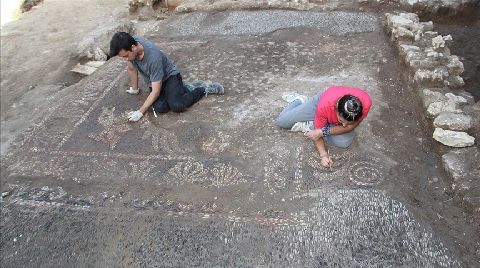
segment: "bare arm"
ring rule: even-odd
[[[337,125],[330,128],[330,134],[333,135],[338,135],[346,133],[351,131],[356,128],[359,124],[360,122],[358,121],[350,125],[345,126],[341,125]],[[322,128],[317,128],[319,129],[312,130],[305,134],[307,137],[314,141],[318,139],[323,137]]]
[[[133,64],[129,61],[127,61],[127,71],[130,82],[130,86],[134,89],[132,90],[137,90],[138,88],[138,74],[137,70]]]
[[[322,158],[322,156],[326,156],[328,155],[328,151],[327,151],[325,143],[322,137],[318,139],[313,141],[317,150]]]
[[[144,103],[140,108],[139,111],[143,114],[145,114],[148,109],[155,101],[160,95],[162,81],[156,81],[156,82],[152,82],[152,91],[147,98]]]
[[[313,141],[318,152],[319,152],[321,160],[321,165],[325,167],[333,167],[333,162],[328,153],[325,142],[323,138],[323,134],[322,129],[315,129],[304,134]],[[358,126],[359,122],[355,122],[354,124],[344,126],[342,125],[338,125],[330,128],[330,135],[338,135],[346,133],[351,131]]]
[[[337,125],[330,128],[330,134],[333,135],[338,135],[350,132],[358,126],[360,122],[358,121],[356,121],[356,122],[350,125],[345,126],[345,127],[341,125]]]

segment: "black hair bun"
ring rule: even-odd
[[[345,107],[348,113],[354,114],[358,114],[361,110],[361,104],[358,98],[352,96],[352,98],[346,101]]]
[[[362,115],[362,104],[358,97],[356,97],[352,95],[343,95],[345,96],[341,97],[337,105],[339,114],[341,116],[348,121],[354,121],[359,119]]]

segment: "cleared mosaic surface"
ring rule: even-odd
[[[455,267],[457,262],[449,258],[444,246],[410,217],[405,207],[390,198],[385,192],[376,190],[387,184],[389,172],[396,163],[374,146],[386,142],[371,132],[367,119],[358,132],[359,141],[347,151],[331,148],[335,166],[330,169],[320,167],[317,153],[310,142],[301,135],[278,129],[274,124],[275,117],[285,105],[280,96],[285,92],[294,91],[310,96],[332,84],[354,84],[368,90],[376,101],[381,98],[379,86],[372,78],[376,73],[375,60],[364,60],[378,54],[378,46],[353,46],[349,38],[341,36],[326,36],[313,31],[308,38],[300,38],[294,33],[280,31],[271,36],[256,36],[240,42],[234,37],[211,39],[188,39],[156,40],[180,66],[185,80],[210,80],[222,82],[226,88],[225,96],[207,96],[183,114],[167,113],[156,118],[148,114],[138,123],[128,123],[125,114],[139,105],[147,95],[129,96],[124,91],[127,85],[125,65],[121,60],[114,60],[77,86],[77,90],[52,109],[50,114],[23,135],[3,162],[2,175],[7,181],[11,194],[4,210],[11,222],[43,211],[56,213],[64,209],[73,215],[72,221],[83,223],[87,230],[113,230],[128,235],[108,245],[126,245],[136,266],[146,255],[157,255],[158,266],[208,264],[224,266],[230,262],[242,266],[267,265],[308,266],[381,267],[403,265],[409,267],[417,265]],[[365,34],[356,37],[355,43],[360,44],[372,36]],[[105,239],[106,232],[99,234],[86,244]],[[142,227],[133,227],[128,224],[136,220],[144,221]],[[242,255],[242,260],[223,259],[234,254]],[[182,258],[185,252],[198,252],[197,256]],[[378,111],[374,106],[369,117],[374,119]],[[119,222],[108,213],[118,213]],[[16,215],[13,211],[19,207],[22,213]],[[85,223],[82,217],[95,219]],[[393,247],[399,255],[391,253]]]

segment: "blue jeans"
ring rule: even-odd
[[[315,115],[317,109],[317,105],[320,98],[320,92],[303,103],[302,104],[300,100],[296,100],[288,104],[283,110],[277,118],[276,123],[279,127],[289,129],[297,122],[314,121]],[[353,130],[344,134],[336,135],[331,135],[323,138],[327,144],[342,148],[346,148],[350,146],[355,136],[355,132]],[[331,123],[330,126],[334,126]]]
[[[190,91],[184,86],[182,78],[180,74],[170,76],[167,80],[162,83],[162,88],[159,96],[152,105],[157,113],[165,113],[169,111],[178,112],[182,112],[192,105],[200,100],[205,94],[205,88],[197,88],[192,91]]]

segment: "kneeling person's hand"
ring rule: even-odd
[[[328,155],[324,155],[326,156],[321,156],[321,165],[326,168],[330,168],[333,167],[333,162],[330,156]]]
[[[304,133],[305,136],[313,141],[315,141],[322,137],[323,137],[321,129],[316,129]]]
[[[143,113],[137,110],[138,111],[132,111],[128,113],[128,117],[129,121],[131,121],[135,122],[141,119],[143,115]]]

